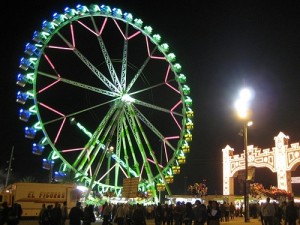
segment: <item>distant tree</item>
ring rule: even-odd
[[[5,184],[6,178],[6,172],[2,169],[0,169],[0,184]]]
[[[35,177],[29,176],[25,176],[27,177],[23,177],[19,182],[26,183],[37,183],[37,181]]]
[[[203,180],[203,183],[194,183],[194,185],[188,185],[188,190],[191,194],[196,195],[202,197],[202,196],[206,196],[207,194],[208,187],[206,185],[206,180]]]
[[[0,169],[0,186],[5,186],[7,181],[7,185],[8,185],[15,182],[15,179],[16,177],[14,173],[10,172],[9,177],[7,177],[7,169],[3,170],[4,169]]]
[[[4,188],[6,180],[6,175],[4,170],[0,169],[0,190],[2,190]]]
[[[262,195],[277,200],[288,199],[288,200],[292,199],[294,195],[290,192],[271,185],[269,189],[264,188],[264,186],[262,184],[258,183],[252,183],[254,184],[250,184],[250,192],[251,196],[255,198],[260,199]]]

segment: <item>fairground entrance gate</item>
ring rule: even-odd
[[[289,137],[284,134],[285,133],[279,132],[278,136],[274,137],[275,145],[272,149],[264,149],[254,148],[253,145],[247,146],[248,154],[248,179],[246,180],[251,180],[251,168],[269,168],[272,172],[277,173],[277,188],[292,192],[291,177],[291,171],[294,171],[300,164],[300,150],[299,143],[294,143],[289,146],[288,143]],[[237,177],[239,171],[245,171],[245,153],[238,155],[233,155],[234,149],[227,145],[223,150],[223,196],[227,195],[231,196],[234,195],[234,177]]]

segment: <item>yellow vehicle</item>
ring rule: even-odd
[[[23,183],[21,182],[12,184],[3,189],[0,195],[0,204],[6,201],[10,207],[14,202],[19,203],[22,207],[23,213],[22,218],[31,217],[37,217],[43,204],[49,205],[51,204],[67,202],[68,211],[72,207],[76,205],[76,202],[80,200],[82,193],[75,184],[62,184],[40,183]]]

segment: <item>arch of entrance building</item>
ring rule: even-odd
[[[282,189],[287,191],[292,192],[291,177],[291,172],[295,170],[300,164],[300,148],[299,143],[294,143],[289,146],[288,142],[289,138],[282,131],[276,136],[274,137],[275,145],[272,149],[262,149],[252,146],[254,145],[247,146],[248,156],[248,176],[247,180],[252,180],[252,168],[269,168],[272,172],[277,173],[277,185],[279,189]],[[234,149],[228,145],[222,150],[223,154],[223,195],[234,195],[234,179],[240,171],[245,171],[245,153],[238,155],[233,155]]]

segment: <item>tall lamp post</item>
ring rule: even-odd
[[[250,221],[249,214],[249,192],[248,171],[248,148],[247,150],[248,143],[247,136],[248,136],[247,132],[247,128],[250,116],[250,101],[252,98],[252,94],[250,90],[245,88],[240,91],[238,100],[235,103],[236,110],[238,115],[243,122],[243,136],[244,140],[245,162],[245,168],[244,189],[244,206],[245,212],[244,216],[245,222],[249,222]]]

